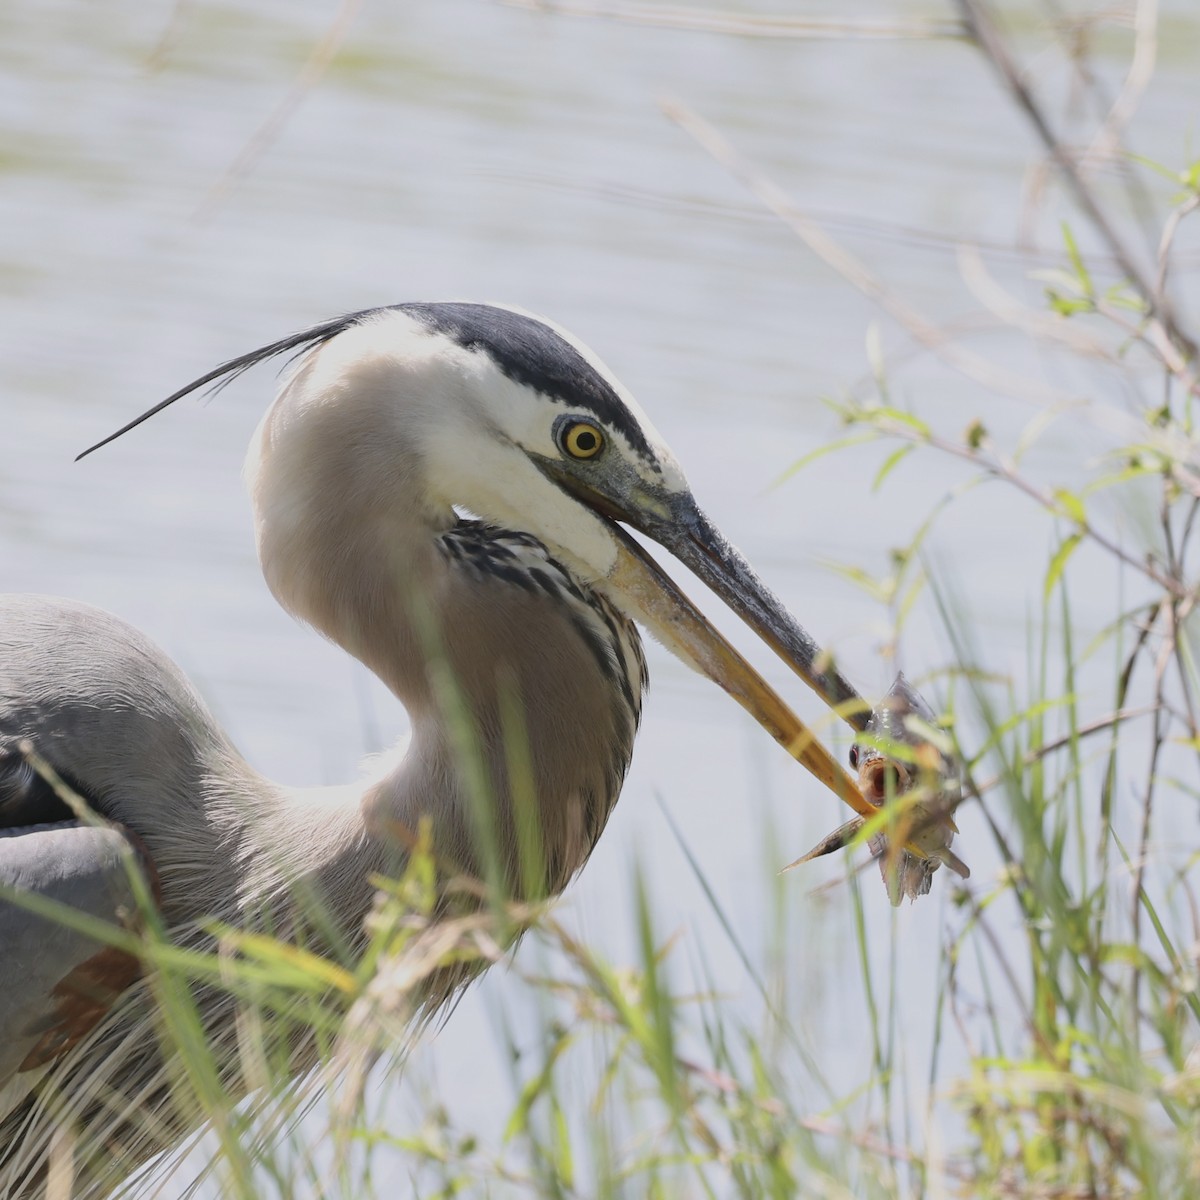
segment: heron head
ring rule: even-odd
[[[257,363],[287,351],[309,351],[265,418],[251,466],[262,546],[265,527],[282,544],[301,542],[334,503],[356,494],[359,511],[380,522],[419,507],[427,524],[452,523],[456,509],[538,538],[581,583],[601,591],[677,655],[725,688],[804,764],[860,812],[873,812],[852,782],[756,672],[722,637],[628,533],[631,528],[661,544],[705,582],[840,714],[852,720],[867,707],[700,508],[675,458],[642,409],[592,351],[554,324],[518,310],[483,304],[419,302],[366,311],[330,321],[224,364],[135,420],[126,430],[197,387],[224,383]],[[264,567],[277,594],[288,590],[273,579],[265,552]]]
[[[434,406],[425,426],[422,456],[428,491],[442,503],[466,507],[484,519],[534,534],[584,583],[601,590],[677,655],[727,690],[824,782],[861,811],[871,811],[849,779],[748,663],[735,651],[627,532],[628,526],[662,545],[704,581],[840,714],[854,719],[866,706],[700,508],[674,455],[637,402],[590,349],[555,324],[518,310],[477,304],[403,305],[399,311],[428,337],[425,352],[438,361],[422,391],[423,404]]]

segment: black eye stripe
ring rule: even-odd
[[[397,306],[416,320],[465,347],[485,352],[506,376],[564,405],[590,412],[594,424],[621,433],[632,452],[653,465],[658,461],[639,423],[618,394],[613,380],[586,360],[579,350],[537,318],[486,305],[463,303],[414,303]],[[370,314],[363,312],[341,322],[366,319]]]

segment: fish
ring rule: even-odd
[[[945,730],[939,726],[932,710],[901,672],[887,693],[872,710],[860,737],[850,749],[850,764],[864,797],[878,809],[896,804],[895,820],[870,838],[867,845],[878,863],[892,906],[929,893],[934,873],[943,864],[964,880],[970,877],[969,867],[949,848],[958,830],[952,815],[962,799],[962,768]],[[868,820],[858,815],[822,839],[812,850],[784,868],[784,872],[854,843]]]

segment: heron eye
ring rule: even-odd
[[[604,445],[604,436],[600,429],[588,422],[578,421],[565,427],[560,438],[561,447],[572,458],[584,460],[594,458],[600,453]]]

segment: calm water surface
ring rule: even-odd
[[[832,557],[880,573],[925,510],[964,476],[935,458],[908,462],[882,495],[869,490],[879,449],[822,460],[782,488],[769,486],[793,461],[840,432],[822,397],[841,394],[868,374],[864,334],[876,311],[773,220],[658,109],[658,96],[676,95],[718,126],[898,290],[933,318],[976,311],[953,257],[958,239],[1013,245],[1023,229],[1022,173],[1032,141],[972,54],[961,43],[781,42],[733,39],[555,17],[472,0],[364,1],[329,68],[268,135],[262,132],[336,14],[333,3],[8,0],[0,10],[0,587],[66,594],[109,608],[151,633],[187,669],[251,762],[286,782],[318,784],[350,777],[360,757],[403,733],[404,714],[360,667],[280,612],[259,577],[239,465],[251,432],[274,391],[270,371],[253,372],[208,404],[184,403],[79,466],[74,454],[216,362],[341,311],[418,297],[504,300],[553,317],[593,345],[641,400],[684,464],[702,504],[868,695],[884,690],[895,667],[879,657],[887,614],[824,563]],[[616,958],[633,954],[630,879],[636,861],[648,867],[663,929],[684,928],[726,990],[757,1012],[755,994],[698,888],[655,800],[672,811],[724,907],[753,952],[764,939],[773,872],[844,816],[727,698],[651,647],[653,687],[631,777],[602,844],[560,912]],[[986,488],[965,498],[939,527],[930,552],[952,578],[993,669],[1024,676],[1027,614],[1038,602],[1050,533],[1044,520]],[[843,870],[835,862],[787,879],[799,1013],[824,1071],[855,1082],[868,1061],[854,1033],[864,1017],[844,891],[821,903],[809,889]],[[490,1015],[507,994],[501,971],[471,993],[424,1058],[462,1124],[494,1133],[509,1096]],[[1194,117],[1196,26],[1180,3],[1134,135],[1144,153],[1179,162],[1189,107]],[[880,963],[898,938],[906,1019],[920,1047],[944,920],[941,879],[934,898],[892,917],[880,890],[868,915]],[[953,431],[980,414],[999,438],[1011,437],[1039,410],[918,359],[897,374],[898,396]],[[973,343],[1015,370],[1081,395],[1099,379],[993,333]],[[1085,417],[1059,420],[1031,469],[1076,472],[1081,444],[1103,450],[1108,433]],[[1113,617],[1111,569],[1080,556],[1081,641]],[[948,657],[933,620],[919,616],[902,648],[916,675]],[[996,251],[989,267],[1029,304],[1040,297],[1026,273],[1041,260]],[[715,613],[803,715],[820,712],[786,672]],[[963,845],[981,878],[991,869],[977,817],[965,814]],[[1034,238],[1054,249],[1054,211],[1033,220]],[[935,3],[882,9],[944,16]]]

